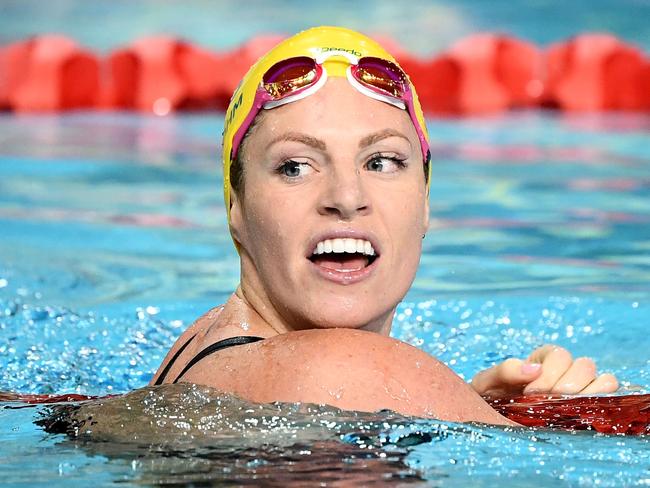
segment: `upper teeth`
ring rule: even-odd
[[[362,239],[344,238],[337,238],[335,239],[327,239],[319,242],[313,252],[313,254],[334,253],[360,253],[371,256],[375,255],[375,251],[370,242]]]

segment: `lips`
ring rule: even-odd
[[[313,252],[308,257],[317,272],[326,279],[342,284],[350,284],[365,279],[374,269],[379,256],[370,240],[357,235],[352,236],[326,237],[317,241],[313,246]]]

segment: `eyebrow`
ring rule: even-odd
[[[410,141],[407,136],[400,132],[394,129],[388,128],[369,135],[363,138],[359,143],[359,148],[364,148],[376,143],[381,140],[392,137],[399,137],[404,139],[410,143]]]
[[[275,137],[270,143],[270,145],[280,142],[291,141],[301,143],[319,150],[325,152],[327,149],[326,143],[317,138],[298,132],[288,132]],[[387,128],[362,138],[359,143],[359,148],[365,148],[381,140],[392,137],[399,137],[404,139],[410,143],[410,141],[406,135],[394,129]]]
[[[288,132],[278,136],[271,141],[269,145],[272,145],[279,142],[290,141],[301,143],[319,150],[325,152],[327,148],[326,144],[321,140],[311,136],[297,132]]]

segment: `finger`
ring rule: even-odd
[[[596,394],[611,393],[615,392],[619,388],[619,384],[615,376],[609,373],[605,373],[596,378],[596,379],[580,392],[582,394]]]
[[[540,376],[529,384],[524,389],[524,394],[550,392],[553,387],[562,376],[572,366],[572,356],[567,350],[558,346],[547,345],[539,348],[531,354],[529,360],[533,362],[542,364],[542,372]]]
[[[565,349],[559,346],[552,344],[546,344],[540,347],[539,347],[532,352],[528,358],[528,361],[535,363],[543,363],[549,355],[553,354],[557,354],[558,351],[563,351],[570,355],[570,353]]]
[[[541,372],[541,365],[528,363],[516,358],[510,358],[503,362],[486,370],[482,371],[475,375],[471,382],[472,387],[480,394],[487,394],[488,392],[517,390],[521,391],[522,387],[535,379]]]
[[[576,394],[580,392],[596,379],[596,365],[592,359],[584,357],[576,359],[570,367],[558,380],[552,388],[552,393],[569,394]]]

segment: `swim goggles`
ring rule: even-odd
[[[240,145],[255,117],[262,109],[272,109],[304,98],[318,91],[327,82],[327,72],[324,66],[325,61],[333,56],[344,57],[349,63],[346,72],[346,76],[351,85],[360,92],[365,95],[407,111],[419,138],[425,165],[428,165],[430,157],[429,145],[417,118],[413,100],[413,94],[406,74],[396,63],[377,57],[358,57],[344,50],[328,50],[314,58],[307,56],[292,57],[278,62],[270,67],[265,73],[256,91],[251,110],[233,137],[231,157],[231,161],[235,159]]]

